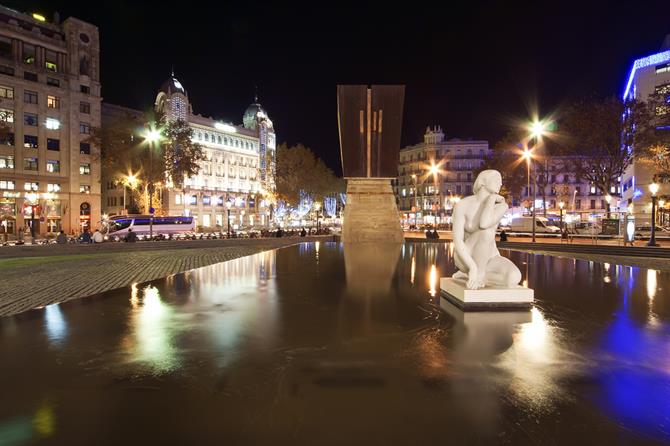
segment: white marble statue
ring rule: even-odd
[[[502,217],[508,209],[503,197],[498,194],[502,185],[501,174],[495,170],[484,170],[477,177],[474,184],[474,194],[459,201],[454,207],[452,219],[453,223],[453,240],[455,247],[455,263],[459,271],[453,275],[454,279],[464,280],[468,289],[477,289],[487,286],[510,288],[518,285],[522,276],[517,266],[508,259],[500,255],[495,242],[495,231]]]

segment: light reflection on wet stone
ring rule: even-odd
[[[357,250],[331,243],[305,244],[222,263],[81,300],[69,302],[0,321],[0,383],[4,404],[0,405],[0,436],[18,435],[25,442],[48,438],[56,444],[76,443],[101,437],[111,444],[122,444],[130,435],[136,441],[167,444],[179,438],[201,443],[231,439],[248,444],[265,444],[287,439],[296,444],[312,444],[326,432],[332,443],[350,444],[362,434],[388,444],[469,443],[556,443],[669,441],[670,402],[670,301],[663,291],[670,282],[666,272],[504,251],[522,270],[523,280],[536,290],[537,305],[530,311],[503,313],[463,313],[440,298],[436,278],[454,273],[452,247],[446,243],[375,246]],[[117,420],[142,420],[123,424]]]

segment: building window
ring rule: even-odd
[[[24,71],[24,79],[27,80],[34,82],[37,82],[38,80],[37,74],[32,72]]]
[[[80,122],[80,134],[90,134],[90,126],[88,123]]]
[[[57,183],[49,183],[47,186],[47,192],[51,192],[53,193],[60,192],[61,190],[61,185]]]
[[[25,182],[24,185],[24,190],[29,191],[38,191],[39,189],[39,183],[37,182]]]
[[[9,123],[13,123],[14,121],[14,113],[12,110],[4,109],[0,108],[0,121],[6,122]]]
[[[667,73],[665,72],[670,72],[670,63],[665,63],[667,64],[660,65],[655,67],[656,74]]]
[[[11,87],[0,85],[0,98],[13,99],[14,97],[14,89]]]
[[[203,205],[207,205],[207,206],[211,205],[211,197],[209,196],[204,196],[203,199]]]
[[[80,154],[90,154],[90,144],[88,143],[80,142]]]
[[[86,102],[80,102],[80,112],[86,114],[90,114],[90,103]]]
[[[38,159],[35,157],[28,157],[24,158],[24,170],[31,171],[37,171],[38,169]]]
[[[46,80],[47,85],[51,86],[60,87],[60,80],[55,78],[47,77],[47,82]]]
[[[606,202],[605,200],[601,200],[601,209],[606,209]]]
[[[577,199],[575,202],[575,208],[577,209],[581,209],[581,199]]]
[[[189,197],[189,205],[197,205],[197,195],[192,195],[190,196]]]
[[[45,50],[45,68],[49,71],[56,72],[58,71],[57,54],[56,52],[49,50]]]
[[[15,182],[12,180],[0,180],[0,189],[9,190],[14,190],[15,188]]]
[[[58,151],[60,150],[60,143],[59,139],[47,138],[47,150]]]
[[[0,156],[0,169],[14,169],[14,157],[10,155],[5,155],[7,156]]]
[[[4,134],[0,134],[0,144],[5,145],[13,146],[15,143],[15,137],[14,133],[10,132],[8,132]]]
[[[24,113],[24,124],[28,126],[37,126],[38,124],[38,116],[37,114],[29,113]]]
[[[14,68],[3,65],[0,65],[0,74],[2,74],[10,76],[14,76],[15,73]]]
[[[37,104],[38,102],[38,93],[33,91],[28,90],[24,90],[24,102],[26,103]]]
[[[47,172],[54,173],[59,173],[60,171],[60,161],[58,160],[47,160]]]
[[[222,196],[218,196],[216,205],[219,206],[223,206],[224,204],[224,197]]]
[[[11,38],[3,36],[0,36],[0,57],[1,57],[9,59],[13,59],[12,42]]]
[[[37,136],[29,135],[24,135],[24,147],[29,148],[38,148],[38,138]]]
[[[90,170],[90,163],[81,163],[80,166],[80,170],[79,168],[80,175],[90,175],[91,171]]]
[[[90,193],[90,185],[82,185],[84,184],[80,185],[80,193]]]
[[[596,187],[594,186],[590,186],[590,194],[596,194]]]
[[[49,129],[54,130],[58,130],[60,127],[60,122],[58,119],[52,118],[47,118],[46,121],[46,128]]]
[[[80,85],[80,89],[81,93],[88,94],[86,95],[90,94],[90,87],[85,85]]]
[[[590,200],[590,209],[595,209],[596,207],[596,200]]]
[[[29,64],[35,64],[36,58],[36,48],[34,45],[28,44],[24,42],[23,44],[23,48],[22,59],[24,63]]]
[[[52,95],[48,95],[47,98],[47,108],[58,109],[60,109],[60,98]]]

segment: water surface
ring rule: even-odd
[[[0,319],[0,444],[419,444],[492,443],[498,444],[667,443],[670,439],[670,273],[517,252],[504,252],[520,267],[526,284],[536,290],[536,304],[530,312],[462,313],[439,297],[438,277],[454,273],[451,244],[408,243],[402,247],[370,247],[351,250],[334,243],[312,243],[271,251],[7,318]]]

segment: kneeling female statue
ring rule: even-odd
[[[454,207],[452,219],[453,225],[453,240],[455,247],[455,263],[459,271],[453,275],[454,279],[464,280],[468,289],[477,289],[487,286],[509,288],[517,286],[521,279],[521,273],[514,263],[499,254],[495,241],[496,229],[500,220],[508,209],[503,197],[498,194],[502,185],[501,174],[495,170],[484,170],[476,178],[473,189],[474,194],[459,201]]]

